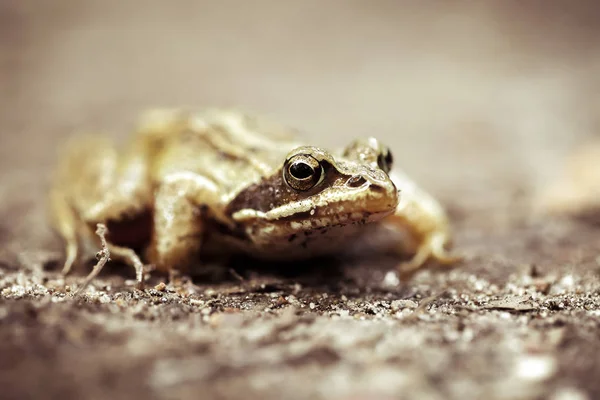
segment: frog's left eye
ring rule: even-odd
[[[292,157],[286,161],[284,168],[284,179],[289,186],[296,190],[304,191],[313,188],[321,179],[323,172],[322,166],[320,164],[314,157],[306,154],[300,154]]]
[[[379,168],[381,168],[384,172],[389,173],[391,170],[393,166],[393,157],[391,152],[388,147],[384,147],[378,156],[377,161]]]

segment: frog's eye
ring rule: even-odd
[[[322,167],[318,161],[312,156],[304,154],[300,154],[292,157],[286,161],[284,168],[284,178],[287,184],[294,189],[302,191],[311,189],[313,187],[320,181],[323,171]]]
[[[378,165],[384,172],[389,173],[391,170],[393,166],[393,157],[391,152],[388,147],[384,147],[382,151],[379,154],[377,160]]]

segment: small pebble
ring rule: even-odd
[[[391,271],[387,272],[383,280],[383,285],[387,287],[394,287],[399,285],[400,281],[398,275],[395,271]]]
[[[549,378],[553,375],[557,368],[556,361],[554,358],[548,355],[538,355],[534,356],[525,356],[518,360],[516,368],[516,375],[523,379],[531,381],[541,381]]]
[[[412,300],[395,300],[391,302],[391,310],[396,311],[408,308],[409,309],[414,309],[418,307],[418,303]]]

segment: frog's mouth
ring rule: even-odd
[[[317,211],[312,215],[308,212],[276,220],[255,219],[253,224],[249,225],[246,229],[246,233],[252,238],[251,241],[258,243],[273,243],[273,240],[279,240],[293,244],[300,238],[302,243],[307,243],[312,240],[323,237],[324,234],[332,234],[336,237],[347,237],[358,233],[364,225],[376,222],[393,213],[395,209],[389,209],[384,211],[368,212],[352,212],[340,213],[333,215],[328,215],[318,216]],[[326,240],[330,240],[332,236],[328,236]]]
[[[332,213],[332,208],[326,207],[320,209],[317,207],[307,211],[298,212],[292,215],[273,219],[262,217],[253,212],[254,216],[246,215],[244,219],[247,225],[252,226],[250,229],[255,235],[258,231],[265,235],[272,236],[287,236],[296,233],[307,233],[315,231],[321,231],[338,228],[342,228],[351,225],[364,225],[379,221],[395,212],[395,205],[391,204],[387,208],[371,211],[356,211]],[[237,219],[240,220],[240,214]]]
[[[317,202],[312,199],[300,201],[283,207],[265,212],[249,209],[242,209],[233,214],[233,219],[239,223],[257,222],[261,221],[273,223],[289,222],[320,221],[324,224],[343,224],[357,222],[374,222],[394,212],[398,204],[398,198],[394,197],[382,198],[362,198],[358,200],[348,201]]]
[[[327,212],[323,214],[319,213],[319,209],[317,208],[307,212],[300,213],[291,217],[282,219],[277,222],[289,222],[294,229],[303,230],[309,230],[319,228],[341,226],[352,224],[358,224],[360,225],[379,221],[394,212],[395,208],[390,207],[383,210],[371,211],[363,211],[341,212],[334,214]]]

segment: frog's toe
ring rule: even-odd
[[[463,256],[458,254],[448,252],[445,249],[443,253],[434,253],[432,254],[432,258],[440,264],[450,266],[459,262],[463,260]]]
[[[452,252],[446,249],[446,246],[448,242],[446,235],[439,234],[434,236],[428,241],[427,245],[430,248],[431,258],[443,265],[451,265],[456,263],[462,260],[463,256]]]
[[[71,240],[66,243],[65,248],[65,261],[61,273],[66,276],[71,270],[74,264],[77,259],[78,253],[78,245],[76,240]]]
[[[427,261],[431,256],[431,249],[427,246],[421,246],[411,260],[400,264],[398,270],[403,275],[410,274],[421,268]]]
[[[447,236],[443,234],[434,234],[420,245],[416,253],[411,260],[400,265],[399,269],[402,274],[409,274],[423,267],[427,261],[432,260],[444,265],[452,265],[464,259],[461,255],[455,254],[449,251],[445,247],[448,241]]]

